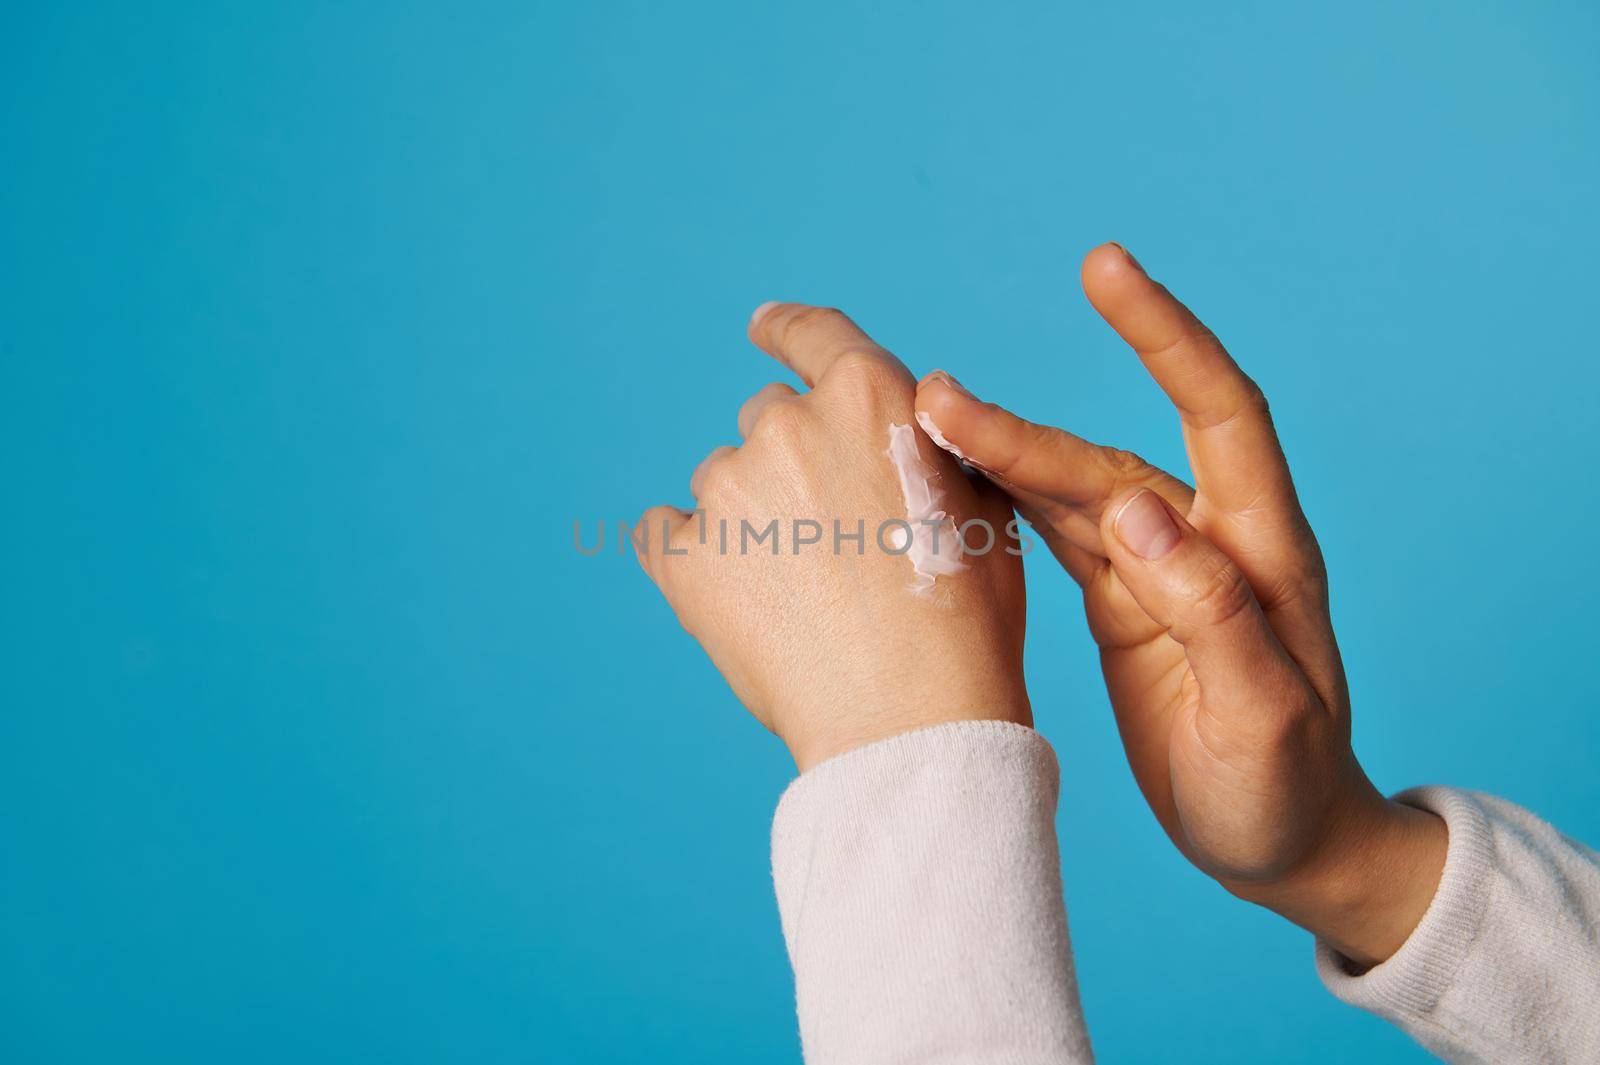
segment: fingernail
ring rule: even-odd
[[[937,380],[942,382],[955,391],[969,398],[977,398],[954,377],[941,369],[936,369],[926,376],[923,381]]]
[[[1112,246],[1116,247],[1131,264],[1142,272],[1146,272],[1137,259],[1123,246],[1119,243],[1115,242],[1110,242]]]
[[[753,329],[759,320],[772,308],[778,305],[780,301],[767,301],[758,306],[752,313],[747,327]]]
[[[1165,507],[1150,489],[1142,489],[1125,503],[1114,519],[1114,526],[1118,537],[1127,548],[1137,556],[1146,560],[1157,560],[1169,553],[1181,539],[1181,533]]]

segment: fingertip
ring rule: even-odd
[[[952,375],[941,369],[935,369],[923,378],[919,385],[925,383],[936,382],[957,393],[968,398],[974,398],[971,392]]]
[[[941,369],[936,369],[928,374],[918,382],[916,390],[916,405],[918,409],[931,409],[957,406],[963,402],[974,402],[977,398],[951,375]]]
[[[982,454],[985,449],[982,444],[986,414],[995,408],[980,401],[951,375],[941,370],[935,370],[918,383],[914,404],[915,419],[925,434],[939,447],[959,460],[989,473]],[[975,447],[979,453],[976,457],[970,449]]]
[[[975,401],[971,394],[942,370],[936,370],[926,376],[918,383],[914,400],[914,409],[926,432],[938,442],[944,438],[928,428],[930,423],[944,430],[962,421],[964,409]]]
[[[752,341],[758,342],[758,329],[762,321],[771,310],[781,305],[781,301],[766,301],[755,308],[750,317],[747,324],[747,334]]]
[[[1108,541],[1116,539],[1116,522],[1128,505],[1144,488],[1139,485],[1116,491],[1107,498],[1099,516],[1099,527],[1103,539]]]
[[[1132,280],[1144,279],[1148,276],[1138,261],[1121,245],[1115,242],[1107,242],[1096,247],[1086,255],[1081,268],[1081,278],[1084,289],[1093,300],[1096,293],[1111,290]]]
[[[1135,556],[1149,562],[1157,561],[1171,552],[1182,540],[1183,534],[1174,511],[1159,494],[1141,486],[1106,508],[1102,521],[1102,540],[1114,539]]]

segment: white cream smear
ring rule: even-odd
[[[917,444],[917,430],[910,425],[890,424],[887,455],[897,472],[911,530],[908,546],[903,529],[895,528],[893,539],[894,550],[905,548],[904,555],[911,561],[915,575],[911,588],[916,593],[925,593],[934,586],[937,577],[954,574],[967,568],[960,560],[962,546],[955,522],[943,509],[944,493],[938,485],[940,474],[921,459]],[[941,446],[959,456],[959,452],[937,435],[936,427],[929,435]],[[923,423],[925,416],[919,413],[918,420],[926,431],[931,422]]]
[[[917,411],[915,415],[917,423],[935,444],[958,459],[964,461],[970,461],[960,448],[944,437],[942,433],[929,415],[923,411]]]

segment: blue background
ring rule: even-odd
[[[706,450],[733,439],[737,404],[780,372],[742,338],[748,311],[770,297],[843,305],[919,371],[947,365],[983,396],[1182,468],[1172,412],[1079,294],[1076,263],[1095,242],[1120,239],[1206,318],[1269,392],[1330,567],[1362,758],[1381,787],[1440,781],[1500,792],[1592,842],[1600,838],[1594,663],[1594,413],[1600,15],[1590,3],[1497,4],[1397,6],[1002,4],[9,5],[0,32],[0,438],[5,474],[0,721],[0,1057],[16,1062],[798,1061],[792,993],[767,871],[769,814],[792,771],[782,748],[744,713],[628,556],[579,557],[571,528],[686,498],[687,475]],[[1304,933],[1225,896],[1172,851],[1130,783],[1072,585],[1042,551],[1031,558],[1029,674],[1039,722],[1065,765],[1059,832],[1085,1006],[1107,1061],[1421,1060],[1405,1037],[1322,992]]]

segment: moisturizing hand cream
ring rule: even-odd
[[[935,444],[958,459],[965,462],[971,462],[961,449],[945,437],[930,416],[925,411],[918,411],[915,416],[918,424]]]
[[[954,574],[967,568],[961,560],[962,547],[956,524],[943,508],[945,494],[939,484],[941,474],[921,459],[918,449],[916,428],[905,424],[890,424],[887,454],[897,473],[905,503],[910,534],[908,544],[904,530],[895,529],[899,535],[894,547],[911,561],[915,576],[911,587],[914,592],[924,593],[933,587],[938,576]]]

